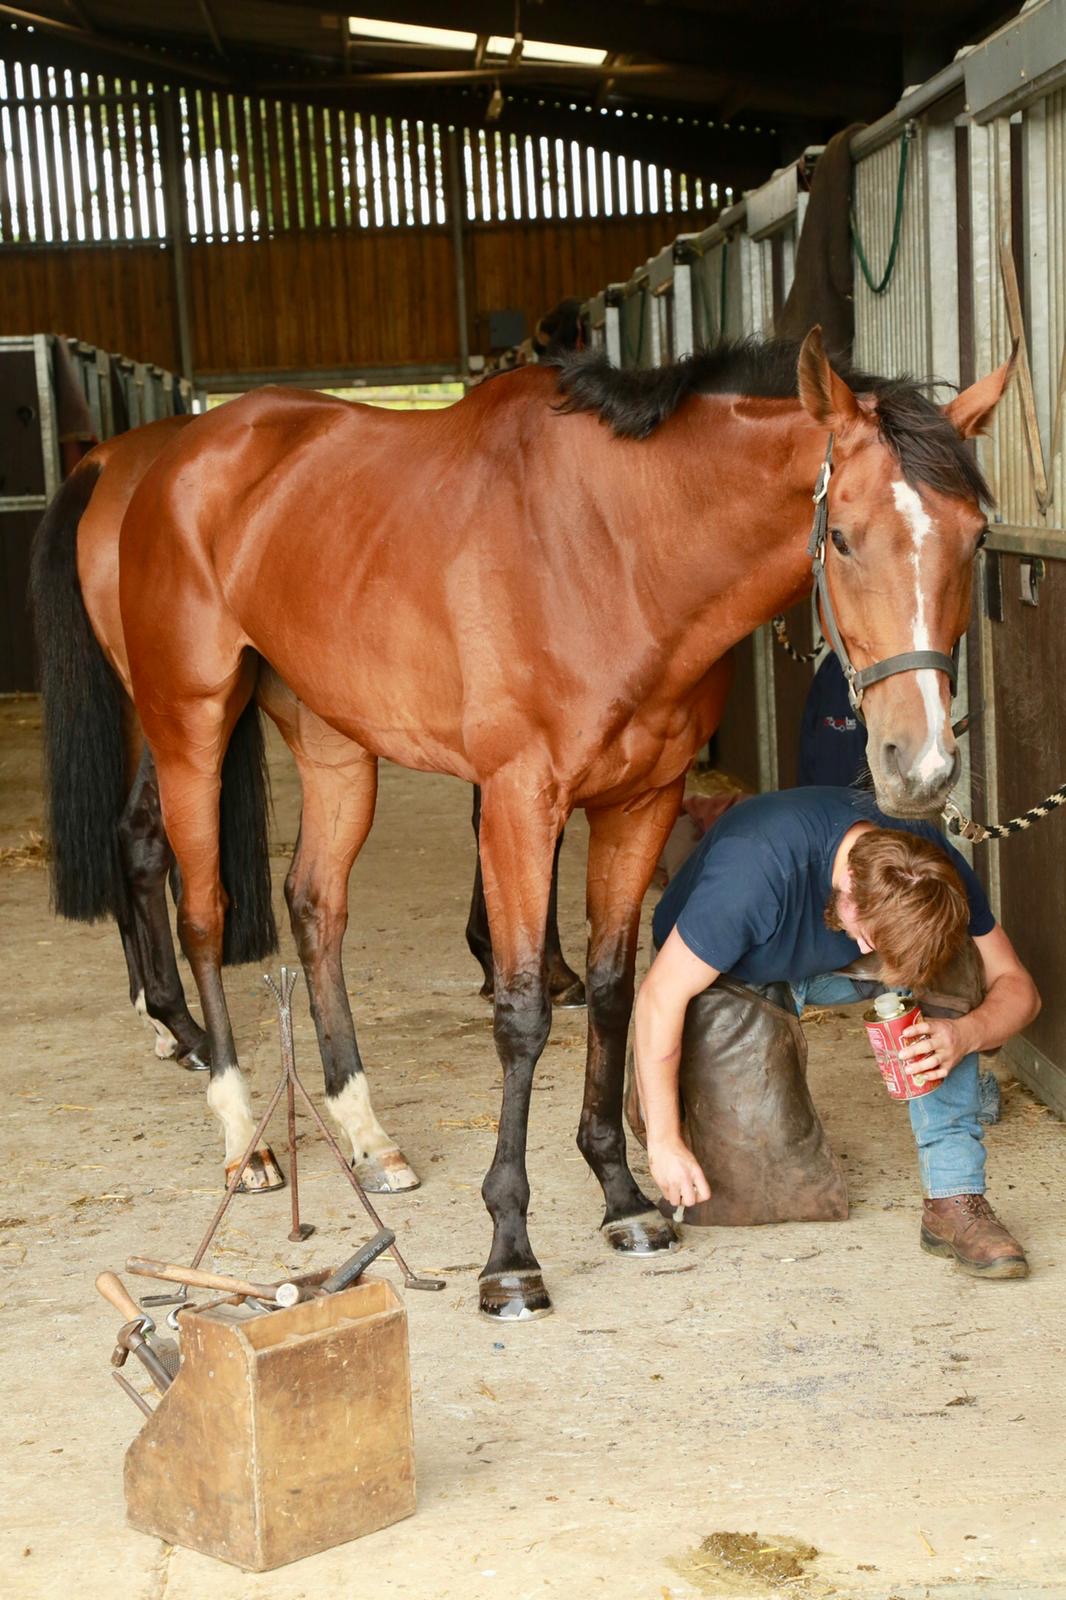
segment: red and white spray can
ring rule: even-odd
[[[903,1038],[904,1031],[923,1021],[920,1007],[906,1002],[898,992],[889,991],[875,998],[874,1009],[864,1014],[866,1030],[888,1094],[898,1100],[908,1100],[928,1094],[938,1088],[940,1080],[927,1078],[922,1072],[922,1058],[906,1061],[899,1056],[900,1049],[912,1042]]]

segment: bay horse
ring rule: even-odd
[[[114,882],[87,911],[82,849],[64,849],[65,789],[53,790],[49,804],[57,837],[55,899],[78,919],[108,911],[118,922],[128,972],[131,1003],[155,1031],[155,1053],[161,1060],[175,1057],[190,1071],[210,1068],[206,1035],[189,1012],[175,958],[166,898],[166,880],[173,860],[163,826],[154,771],[129,692],[129,674],[119,606],[119,532],[130,497],[147,470],[194,417],[185,415],[159,420],[108,440],[88,454],[78,478],[61,487],[43,527],[37,551],[52,560],[50,592],[42,572],[34,575],[41,594],[37,617],[41,659],[67,681],[78,672],[76,659],[60,659],[76,642],[70,618],[54,614],[55,562],[77,563],[66,590],[77,583],[91,630],[118,683],[125,755],[122,803],[115,815]],[[237,848],[228,852],[224,877],[239,908],[230,917],[226,964],[263,959],[277,948],[270,903],[269,860],[261,848],[266,796],[262,783],[262,749],[253,714],[244,717],[228,751],[222,782],[230,814],[222,830]],[[349,1009],[342,1009],[325,1036],[317,1008],[328,1100],[351,1144],[353,1165],[364,1187],[375,1194],[416,1188],[418,1179],[374,1114],[364,1077],[356,1078],[361,1090],[336,1104],[327,1091],[363,1072]],[[295,758],[305,794],[315,803],[323,761],[335,767],[363,755],[302,705],[264,662],[256,686],[255,703],[270,715]],[[552,1003],[565,1007],[584,1003],[583,984],[562,956],[556,913],[557,858],[545,941]],[[478,866],[466,938],[486,977],[482,993],[491,996],[491,942]],[[268,1148],[250,1169],[246,1190],[279,1186],[280,1174]],[[50,671],[44,680],[47,738],[64,735],[55,723]],[[46,763],[59,778],[64,757]],[[474,831],[478,830],[479,798],[475,788]],[[307,972],[313,1003],[317,989]],[[287,891],[292,910],[292,875]],[[44,636],[59,630],[63,640]]]
[[[209,414],[170,446],[133,494],[120,536],[120,604],[133,696],[154,759],[165,826],[182,878],[178,930],[200,994],[212,1054],[209,1099],[224,1125],[228,1153],[240,1150],[254,1126],[220,981],[226,904],[220,875],[219,794],[224,755],[265,659],[308,709],[362,751],[324,813],[303,816],[300,914],[318,941],[341,915],[348,869],[372,824],[377,757],[481,784],[481,861],[495,957],[494,1036],[505,1079],[496,1152],[482,1191],[493,1222],[493,1243],[479,1282],[481,1310],[511,1320],[544,1314],[552,1305],[527,1233],[526,1135],[533,1071],[550,1029],[543,947],[553,853],[560,830],[575,805],[588,812],[588,1061],[578,1143],[605,1192],[604,1233],[617,1251],[648,1253],[673,1247],[677,1234],[636,1185],[627,1164],[620,1106],[640,904],[677,809],[688,764],[715,726],[725,697],[730,647],[811,589],[810,499],[833,440],[826,575],[841,641],[859,666],[917,651],[920,664],[871,683],[864,703],[878,804],[897,815],[925,815],[941,806],[957,774],[946,654],[965,630],[987,488],[964,441],[987,426],[1010,376],[1010,361],[939,409],[912,383],[832,370],[815,329],[799,347],[776,343],[722,346],[660,371],[617,372],[596,355],[517,370],[438,413],[384,413],[316,396],[262,390]]]

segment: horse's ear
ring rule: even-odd
[[[944,408],[944,413],[964,440],[986,432],[996,409],[1012,377],[1017,359],[1019,344],[1015,339],[1010,357],[1003,365],[962,392]]]
[[[820,325],[816,325],[808,333],[800,349],[798,360],[798,392],[801,403],[812,418],[822,426],[837,432],[859,415],[859,404],[852,390],[833,369],[825,352]]]

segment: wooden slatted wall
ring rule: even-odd
[[[171,245],[178,228],[187,254],[192,355],[197,373],[448,362],[458,350],[447,128],[429,121],[202,89],[169,89],[148,82],[0,61],[0,332],[60,330],[177,370],[180,366]],[[474,127],[457,129],[471,348],[485,348],[488,310],[519,307],[531,324],[558,299],[627,275],[674,231],[704,226],[720,201],[715,180],[605,153],[579,141]],[[165,169],[172,155],[177,180],[168,194]]]

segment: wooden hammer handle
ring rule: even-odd
[[[127,1260],[127,1270],[137,1275],[146,1276],[196,1287],[217,1290],[260,1298],[271,1301],[275,1299],[277,1286],[252,1282],[200,1269],[164,1263],[145,1258],[131,1257]]]
[[[132,1298],[117,1275],[111,1271],[104,1271],[99,1274],[96,1280],[96,1287],[100,1293],[123,1317],[127,1321],[141,1320],[147,1314]]]

